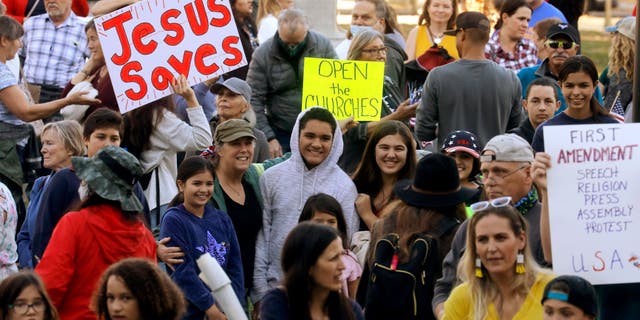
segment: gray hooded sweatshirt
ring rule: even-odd
[[[357,191],[351,179],[337,164],[343,149],[343,142],[340,127],[336,126],[329,156],[321,163],[312,169],[307,169],[299,149],[300,118],[307,112],[304,111],[298,115],[290,140],[291,150],[291,158],[265,171],[260,180],[260,186],[264,201],[263,226],[257,237],[252,296],[253,301],[259,301],[271,289],[276,287],[282,277],[281,262],[281,252],[286,236],[297,225],[300,214],[307,199],[311,196],[321,192],[332,196],[340,203],[345,217],[349,237],[358,230],[359,220],[354,204],[357,196]]]

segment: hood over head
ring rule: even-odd
[[[336,128],[333,133],[332,143],[330,152],[328,156],[324,161],[314,168],[312,170],[318,169],[319,171],[337,165],[338,160],[342,154],[343,150],[343,144],[342,133],[338,122],[334,118],[333,120],[336,124]],[[305,164],[299,149],[300,123],[301,118],[310,110],[314,108],[323,108],[319,106],[316,106],[302,111],[298,116],[294,125],[290,139],[291,159],[304,168]]]

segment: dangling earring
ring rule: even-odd
[[[524,256],[521,251],[517,254],[516,273],[517,274],[524,274],[525,272],[524,260]]]
[[[475,263],[475,276],[478,278],[483,278],[482,265],[481,259],[480,258],[476,258]]]

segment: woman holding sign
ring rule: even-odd
[[[598,285],[594,286],[597,294],[599,310],[599,319],[635,319],[640,312],[640,307],[637,303],[640,299],[640,283],[624,283],[622,284],[616,284]],[[532,165],[532,173],[536,187],[543,201],[540,216],[540,236],[545,259],[549,263],[553,263],[552,254],[552,247],[550,229],[549,207],[547,171],[552,165],[552,159],[549,153],[539,152],[535,156],[535,160]],[[555,212],[554,216],[562,213]]]
[[[145,173],[140,180],[149,204],[149,208],[153,210],[151,216],[151,228],[158,226],[162,213],[166,211],[167,205],[178,191],[175,182],[177,174],[177,153],[184,151],[198,151],[208,148],[212,141],[212,137],[209,125],[202,107],[198,102],[194,92],[189,86],[185,77],[181,76],[173,81],[172,89],[187,101],[187,114],[191,124],[181,121],[174,112],[173,96],[168,96],[131,111],[125,115],[125,128],[123,138],[123,146],[127,147],[130,152],[138,157]]]
[[[444,319],[515,319],[542,319],[543,309],[540,303],[545,286],[554,276],[538,266],[531,254],[527,237],[527,224],[525,218],[514,208],[510,205],[511,197],[503,197],[488,201],[478,202],[471,205],[474,214],[468,224],[466,250],[458,267],[463,283],[454,289],[444,305]]]
[[[592,60],[585,56],[579,55],[567,59],[560,68],[558,80],[562,93],[567,103],[567,107],[564,111],[538,126],[534,135],[532,143],[532,148],[537,152],[544,151],[544,126],[551,125],[570,125],[591,124],[620,123],[610,113],[601,106],[594,94],[596,88],[598,83],[598,75],[596,67]]]
[[[354,172],[359,162],[368,139],[380,121],[374,121],[366,123],[360,123],[356,127],[349,130],[344,134],[345,147],[342,156],[339,161],[340,167],[349,174]],[[365,30],[356,34],[351,43],[347,56],[347,60],[370,61],[386,62],[387,58],[386,54],[387,48],[384,44],[384,40],[383,35],[376,31],[372,30]],[[383,102],[381,105],[381,120],[392,120],[407,121],[414,116],[418,103],[412,103],[408,100],[403,102],[403,96],[398,86],[389,77],[385,76],[383,87]]]
[[[92,20],[86,24],[85,29],[87,40],[87,47],[92,54],[81,70],[71,79],[62,92],[62,96],[66,96],[77,86],[87,87],[89,85],[97,90],[97,94],[96,98],[100,100],[101,103],[91,106],[79,117],[82,124],[87,116],[99,108],[105,107],[115,111],[119,112],[118,106],[113,87],[109,75],[94,21]]]

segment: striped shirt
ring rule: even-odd
[[[508,69],[510,69],[516,72],[525,67],[535,66],[538,61],[537,55],[538,51],[533,40],[523,38],[517,42],[514,53],[505,51],[501,46],[499,40],[499,34],[500,30],[495,30],[485,47],[485,57]]]
[[[63,88],[72,77],[83,67],[85,60],[89,55],[86,45],[87,41],[84,29],[85,23],[72,13],[65,22],[58,26],[54,25],[47,14],[38,15],[25,20],[24,27],[23,46],[21,55],[25,57],[24,70],[26,79],[31,83],[41,85],[48,85]]]

